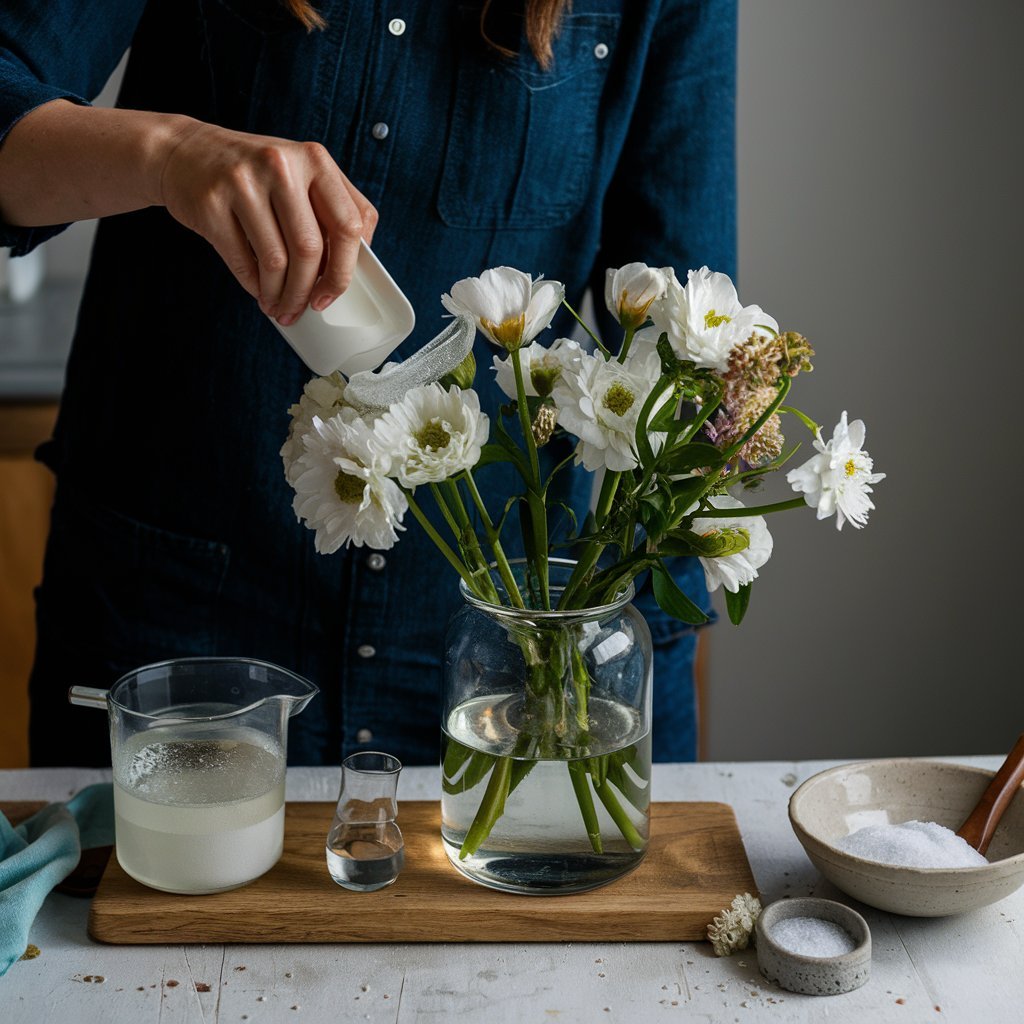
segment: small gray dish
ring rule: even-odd
[[[809,995],[834,995],[851,991],[863,985],[870,978],[871,956],[871,937],[867,923],[860,914],[840,903],[818,898],[804,897],[776,901],[763,910],[756,924],[756,952],[761,973],[770,981],[789,991]],[[795,953],[778,944],[771,936],[772,928],[783,920],[799,917],[814,918],[840,925],[851,937],[856,946],[851,952],[835,956],[818,957]]]

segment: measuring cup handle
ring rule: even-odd
[[[81,686],[72,686],[68,692],[68,699],[71,704],[107,710],[107,704],[108,690]]]

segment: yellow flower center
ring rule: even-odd
[[[516,317],[508,319],[499,324],[495,323],[484,318],[479,319],[481,326],[493,339],[497,343],[510,352],[516,351],[522,346],[526,315],[525,312]]]
[[[705,324],[708,329],[713,328],[732,321],[732,317],[725,314],[717,314],[714,309],[710,309],[705,315]]]
[[[853,458],[849,458],[844,467],[845,475],[848,477],[852,477],[856,472],[856,466]]]
[[[618,416],[623,416],[631,408],[635,401],[635,396],[631,390],[620,382],[615,382],[606,392],[603,401],[604,406]]]
[[[362,503],[366,482],[363,478],[339,470],[334,483],[334,490],[340,501],[349,504],[357,504]]]
[[[442,424],[438,418],[431,420],[414,435],[417,443],[423,449],[431,449],[435,451],[445,448],[451,442],[451,435]]]

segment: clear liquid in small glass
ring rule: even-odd
[[[374,825],[362,826],[346,826],[336,837],[332,831],[326,850],[328,869],[335,882],[349,889],[368,892],[383,888],[395,881],[404,865],[404,844],[396,825],[389,823],[382,828]]]
[[[329,873],[337,884],[354,891],[369,892],[381,889],[393,883],[404,866],[404,840],[397,822],[397,787],[401,764],[396,757],[380,752],[364,751],[351,755],[342,763],[342,782],[334,818],[326,842],[326,857]]]

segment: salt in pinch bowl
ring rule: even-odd
[[[811,897],[777,900],[762,911],[756,925],[756,951],[759,967],[766,979],[789,991],[809,995],[835,995],[851,991],[865,984],[870,977],[871,957],[871,938],[868,926],[863,917],[848,907],[833,901]],[[854,947],[850,952],[835,955],[815,956],[794,952],[774,939],[771,931],[781,922],[791,918],[809,918],[838,925],[849,935]]]
[[[867,825],[896,824],[911,820],[932,821],[957,831],[996,773],[976,767],[917,759],[887,759],[843,765],[823,771],[804,782],[790,798],[789,815],[794,832],[817,869],[841,891],[872,907],[906,916],[939,917],[971,911],[1005,898],[1024,884],[1024,799],[1019,790],[1005,812],[987,853],[990,864],[961,868],[915,868],[883,864],[850,854],[836,847],[835,842]]]

